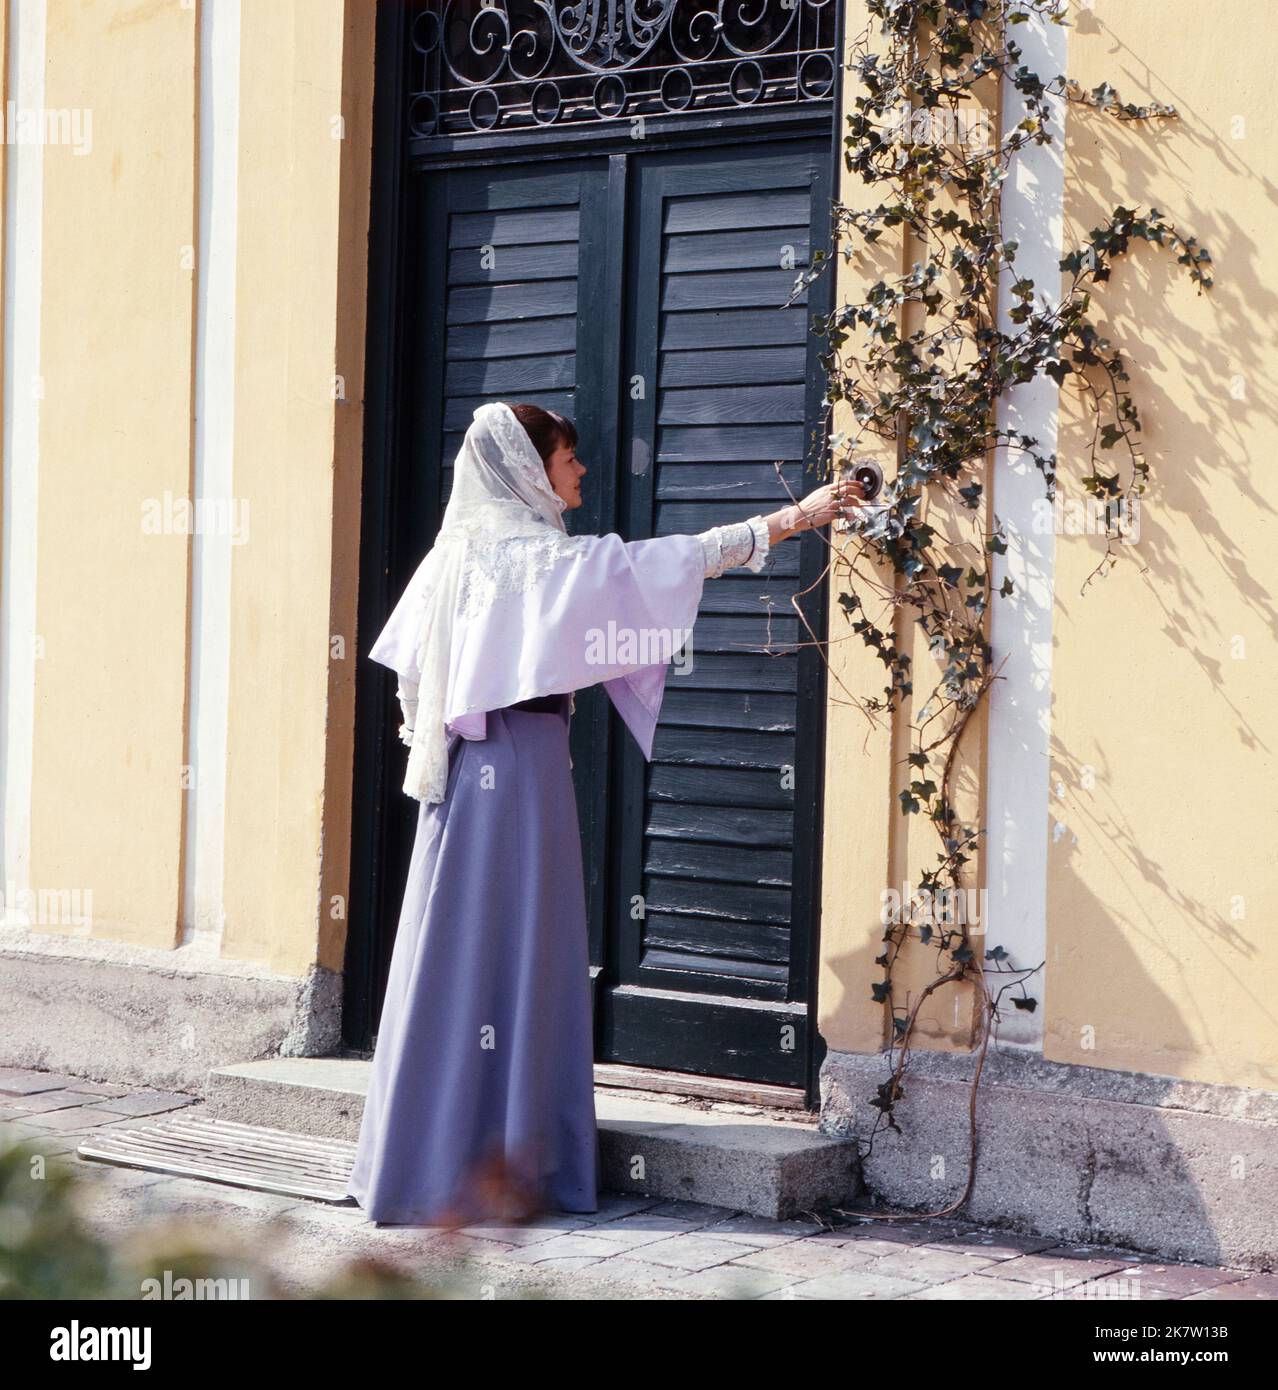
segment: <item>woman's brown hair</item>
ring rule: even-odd
[[[575,448],[578,442],[578,435],[574,423],[563,415],[532,404],[513,403],[510,408],[525,430],[542,460],[545,464],[557,448],[563,445]]]

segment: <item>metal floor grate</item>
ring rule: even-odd
[[[185,1112],[150,1125],[95,1131],[75,1149],[81,1158],[219,1182],[284,1195],[294,1195],[339,1204],[355,1201],[344,1193],[357,1146],[352,1142],[301,1134],[275,1128],[239,1123]]]

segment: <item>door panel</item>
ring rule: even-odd
[[[439,515],[451,491],[454,460],[477,406],[492,399],[523,400],[562,412],[577,421],[585,457],[615,449],[615,358],[592,339],[595,306],[607,291],[608,255],[603,225],[608,176],[607,160],[563,162],[533,175],[516,166],[453,171],[425,179],[421,194],[422,242],[420,325],[427,343],[418,377],[416,458],[437,477]],[[589,917],[592,979],[602,971],[604,904],[608,850],[606,769],[611,732],[607,699],[600,688],[578,694],[571,735]],[[572,532],[599,532],[614,529],[612,469],[595,469],[582,507],[567,517]]]
[[[805,1083],[808,951],[794,945],[809,930],[814,846],[807,806],[816,802],[815,757],[800,733],[819,687],[791,600],[810,580],[811,556],[793,541],[775,552],[759,575],[739,570],[706,583],[692,642],[692,671],[672,667],[649,766],[632,747],[619,747],[618,896],[602,1031],[604,1058],[796,1085]],[[816,140],[785,152],[657,156],[636,162],[631,207],[626,378],[641,387],[626,416],[630,444],[626,518],[630,537],[692,532],[776,508],[789,498],[773,464],[796,495],[807,489],[803,471],[818,453],[810,434],[820,405],[806,296],[787,306],[797,274],[809,262],[811,231],[828,211],[827,145]]]

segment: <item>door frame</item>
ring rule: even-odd
[[[385,970],[375,923],[397,913],[412,844],[413,818],[391,814],[394,798],[406,802],[401,787],[402,744],[390,735],[399,719],[394,683],[366,654],[418,559],[411,539],[438,528],[438,504],[411,476],[407,402],[413,374],[404,350],[416,297],[408,253],[414,238],[414,175],[436,169],[533,162],[616,152],[616,129],[606,121],[574,128],[425,141],[407,136],[405,114],[409,7],[400,0],[377,0],[364,406],[365,426],[360,546],[350,886],[343,991],[343,1044],[354,1051],[368,1052],[374,1035],[374,996]],[[744,127],[732,113],[683,118],[643,140],[644,151],[773,141],[784,135],[824,135],[830,140],[830,189],[837,198],[841,161],[842,83],[836,80],[832,101],[801,108],[759,108]],[[819,1107],[818,1073],[827,1048],[816,1026],[824,801],[826,694],[822,662],[812,724],[801,736],[813,750],[815,804],[804,828],[812,870],[801,950],[806,952],[808,1044],[804,1105]],[[835,53],[843,52],[842,6],[836,4]],[[819,537],[806,536],[799,546],[820,546]],[[796,861],[801,819],[796,810]]]

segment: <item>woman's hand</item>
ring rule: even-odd
[[[799,501],[768,515],[769,541],[773,544],[792,535],[827,524],[837,517],[845,515],[865,497],[861,484],[848,477],[817,488]]]

